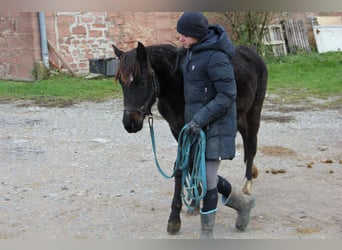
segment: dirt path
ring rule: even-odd
[[[0,104],[0,238],[20,239],[85,238],[89,239],[186,238],[198,238],[199,217],[188,216],[183,210],[181,232],[174,236],[168,235],[166,229],[173,189],[173,180],[163,179],[154,165],[147,123],[142,131],[137,134],[127,134],[121,123],[122,100],[113,100],[103,103],[84,103],[65,108],[43,108],[20,103]],[[219,238],[342,238],[342,133],[342,110],[302,110],[297,107],[289,107],[285,110],[266,102],[259,137],[259,149],[256,161],[260,174],[254,182],[253,190],[257,203],[248,229],[243,233],[236,231],[234,227],[236,216],[235,212],[219,204],[215,234]],[[177,145],[172,137],[167,124],[159,118],[155,122],[155,130],[159,160],[165,169],[171,169],[175,158]],[[219,172],[237,186],[242,187],[244,169],[241,150],[241,138],[237,137],[238,153],[234,161],[224,161]]]

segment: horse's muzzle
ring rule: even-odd
[[[142,114],[138,112],[124,111],[123,118],[123,123],[124,127],[128,133],[135,133],[139,131],[143,128],[143,123],[145,116]]]

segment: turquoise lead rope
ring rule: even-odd
[[[153,118],[151,115],[148,119],[150,130],[150,134],[154,156],[154,159],[158,170],[163,177],[168,178],[173,178],[178,169],[182,171],[182,191],[181,195],[184,203],[190,211],[191,210],[198,206],[200,202],[204,197],[207,191],[206,186],[205,156],[206,140],[205,133],[201,130],[199,135],[191,134],[188,131],[188,124],[185,125],[180,132],[178,140],[178,146],[176,162],[173,173],[170,175],[166,174],[161,167],[158,161],[156,151],[156,146],[153,125]],[[193,162],[191,162],[190,155],[191,148],[193,148],[194,157]],[[189,170],[192,163],[193,167],[191,173]]]

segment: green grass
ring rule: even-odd
[[[268,92],[280,95],[285,95],[291,93],[298,98],[311,97],[325,99],[331,97],[342,97],[342,52],[330,52],[321,54],[315,53],[296,55],[291,55],[283,57],[270,59],[267,62],[269,73],[269,77]]]
[[[97,102],[106,100],[121,95],[121,89],[118,83],[115,82],[113,78],[106,78],[94,80],[86,79],[79,77],[62,76],[50,76],[50,78],[46,80],[31,83],[29,82],[17,82],[0,80],[0,100],[14,101],[19,100],[32,100],[41,105],[46,106],[62,106],[83,101],[92,101]]]
[[[268,93],[276,97],[274,101],[290,103],[309,102],[313,98],[318,99],[333,100],[333,105],[341,106],[342,102],[342,52],[330,52],[321,54],[315,53],[296,55],[290,55],[266,60],[269,73],[268,88]],[[79,77],[53,75],[47,80],[39,81],[32,83],[0,80],[0,101],[32,100],[37,104],[45,106],[64,106],[83,101],[92,101],[97,102],[122,96],[122,92],[118,83],[114,82],[114,78],[106,78],[94,80],[89,80]]]

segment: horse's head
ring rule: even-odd
[[[149,60],[145,46],[139,42],[137,48],[127,52],[123,52],[114,45],[112,46],[116,55],[120,61],[116,78],[119,82],[123,90],[124,104],[123,123],[126,130],[130,133],[134,133],[139,131],[142,129],[145,116],[151,114],[151,108],[155,101],[158,93],[158,84]]]

